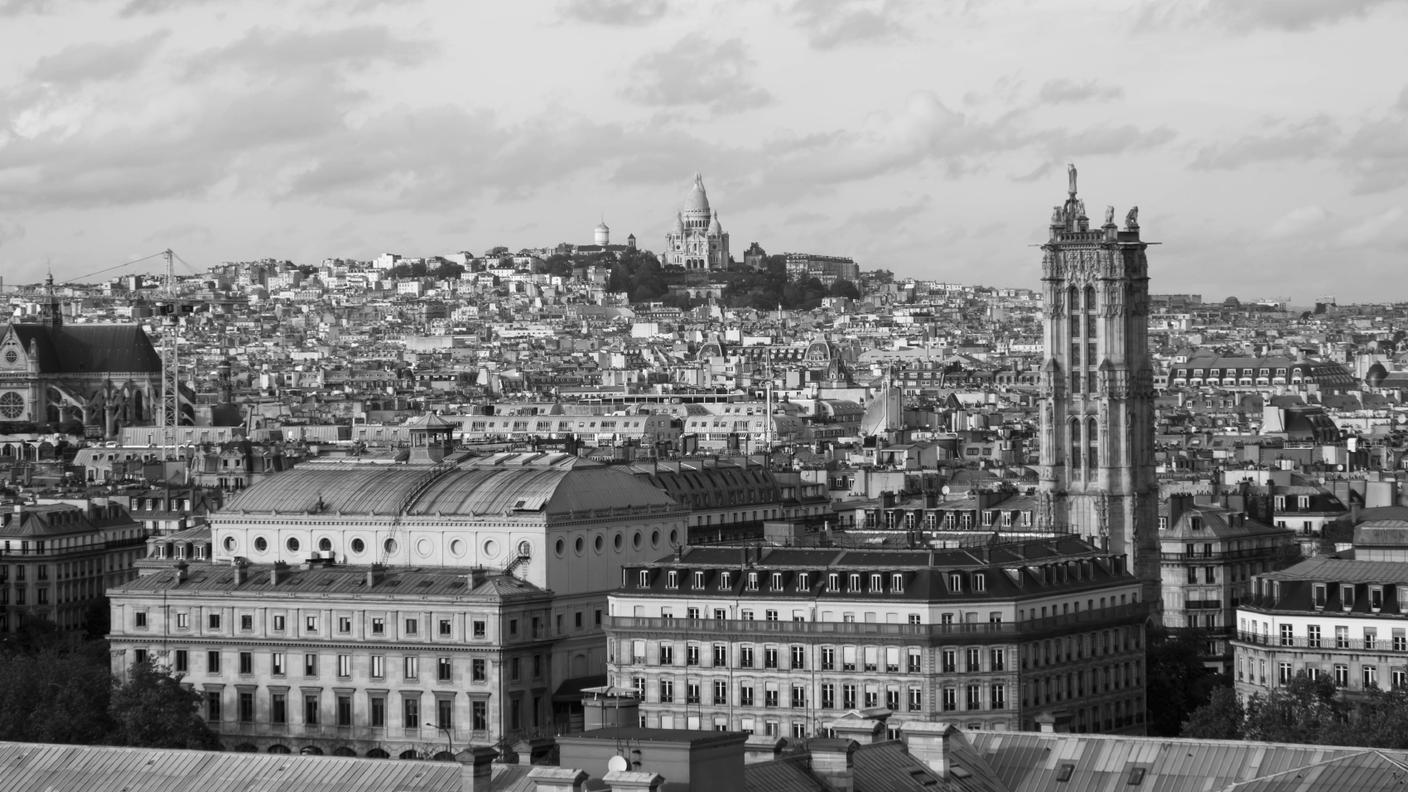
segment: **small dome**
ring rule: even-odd
[[[683,208],[685,212],[699,212],[707,214],[710,210],[708,199],[702,180],[702,174],[696,173],[694,182],[685,200]]]
[[[1380,386],[1386,377],[1388,373],[1385,367],[1380,362],[1376,362],[1370,366],[1365,376],[1365,381],[1368,386],[1376,388]]]
[[[718,217],[717,212],[714,212],[708,228],[708,233],[711,235],[718,235],[722,234],[722,229]]]
[[[601,222],[595,227],[594,231],[610,231],[609,226],[603,222]]]

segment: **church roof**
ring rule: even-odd
[[[683,207],[684,212],[689,213],[699,212],[707,215],[710,211],[710,206],[702,180],[702,175],[696,173],[694,182],[685,200]]]
[[[37,350],[39,372],[46,373],[160,372],[162,368],[161,358],[140,326],[123,324],[67,325],[55,327],[36,324],[11,324],[11,331],[27,352],[32,348]]]

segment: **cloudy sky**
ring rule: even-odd
[[[169,246],[194,266],[269,256],[315,264],[326,256],[418,255],[587,241],[599,220],[657,250],[696,170],[701,172],[737,256],[754,240],[769,250],[835,253],[909,277],[1036,287],[1044,225],[1065,191],[1065,162],[1078,164],[1082,197],[1093,210],[1138,204],[1145,237],[1164,243],[1151,251],[1152,290],[1222,296],[1407,300],[1408,230],[1408,3],[1401,0],[1261,0],[1157,2],[1134,0],[752,0],[727,4],[662,0],[397,0],[0,0],[0,272],[7,282],[81,277]]]

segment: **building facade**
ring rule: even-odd
[[[1158,495],[1153,453],[1153,376],[1147,339],[1148,265],[1135,208],[1128,213],[1123,230],[1114,223],[1114,207],[1106,209],[1104,226],[1092,228],[1082,200],[1077,197],[1076,170],[1070,165],[1067,201],[1053,208],[1048,240],[1042,247],[1046,310],[1039,470],[1042,529],[1075,533],[1130,559],[1133,573],[1145,582],[1146,601],[1157,602],[1160,580],[1156,518]]]
[[[726,547],[691,548],[663,561],[625,567],[621,588],[611,595],[608,639],[610,684],[636,690],[643,727],[749,731],[770,736],[817,737],[823,724],[848,710],[886,708],[899,720],[946,721],[974,729],[1034,729],[1037,716],[1047,712],[1078,730],[1143,733],[1144,604],[1138,582],[1125,568],[1124,559],[1069,536],[1041,542],[995,546],[974,552]]]
[[[148,533],[116,500],[101,499],[84,503],[15,504],[0,515],[0,628],[0,635],[16,632],[29,618],[51,622],[62,631],[77,632],[96,629],[100,636],[106,617],[105,590],[137,576],[137,562],[143,557]]]
[[[694,181],[681,210],[677,215],[673,228],[667,235],[661,262],[666,265],[675,265],[688,270],[720,270],[726,268],[730,260],[729,245],[729,235],[722,230],[717,211],[711,210],[701,175],[696,173]]]

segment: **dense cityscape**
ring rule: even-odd
[[[1041,772],[1124,780],[1136,753],[1181,735],[1199,763],[1256,747],[1286,766],[1364,755],[1355,745],[1401,750],[1405,674],[1404,391],[1408,304],[1294,306],[1269,298],[1160,293],[1136,209],[1091,220],[1070,165],[1066,195],[1049,219],[1040,284],[1016,289],[902,279],[832,253],[769,253],[754,241],[738,259],[697,174],[658,254],[598,223],[586,243],[301,265],[269,258],[186,273],[173,250],[118,269],[165,264],[165,274],[116,273],[91,281],[5,285],[12,320],[0,341],[0,459],[6,480],[0,621],[12,688],[52,689],[34,700],[10,691],[5,739],[222,749],[227,752],[461,761],[467,778],[540,789],[609,767],[613,789],[656,767],[726,776],[740,790],[778,773],[815,788],[894,788],[884,773],[956,788],[976,774],[996,789],[1026,789],[1023,750],[1085,751],[1088,758]],[[1189,773],[1182,760],[1139,764],[1141,774]],[[1249,779],[1240,764],[1215,780]]]

